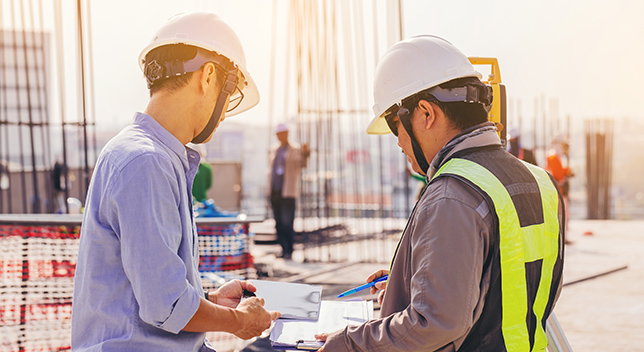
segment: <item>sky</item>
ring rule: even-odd
[[[644,82],[644,47],[640,38],[644,37],[644,0],[581,0],[560,1],[548,0],[448,1],[402,0],[403,38],[419,34],[434,34],[447,39],[468,56],[489,56],[498,58],[510,103],[510,115],[516,115],[520,103],[522,115],[534,115],[535,96],[549,100],[558,99],[558,116],[570,115],[574,119],[609,117],[616,118],[642,118],[639,82]],[[277,17],[273,16],[273,0],[94,0],[89,3],[91,34],[94,113],[100,127],[118,128],[128,123],[135,112],[144,110],[148,99],[145,82],[137,63],[138,54],[150,41],[154,32],[171,16],[180,12],[203,10],[216,12],[237,32],[244,46],[249,69],[259,87],[262,99],[257,107],[235,118],[236,122],[246,124],[268,124],[270,97],[274,97],[276,106],[283,100],[270,89],[277,83],[270,81],[272,28],[277,28],[276,38],[278,43],[277,62],[284,64],[288,0],[277,0]],[[65,1],[63,5],[67,89],[75,83],[75,64],[74,1]],[[381,35],[393,26],[391,0],[374,0],[380,15],[378,30]],[[78,114],[78,105],[73,94],[67,94],[67,114]],[[367,110],[371,107],[372,74],[359,83],[369,92]],[[374,52],[368,52],[366,60],[377,62]],[[284,80],[283,72],[277,71],[274,81]],[[372,1],[362,1],[364,7],[371,8]],[[381,45],[378,50],[381,56],[387,45]],[[60,110],[54,101],[54,115]]]

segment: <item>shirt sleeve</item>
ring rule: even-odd
[[[331,335],[324,346],[329,351],[386,351],[390,352],[415,351],[436,351],[445,348],[450,351],[458,347],[450,346],[453,342],[463,338],[474,323],[475,310],[481,293],[480,289],[485,249],[485,239],[490,228],[484,218],[486,214],[481,209],[473,208],[458,199],[444,197],[426,205],[419,210],[411,234],[412,257],[404,259],[409,263],[412,274],[409,284],[411,303],[402,311],[356,326],[348,327]],[[399,291],[404,288],[391,288]]]
[[[201,293],[186,280],[186,264],[179,255],[180,246],[188,245],[183,239],[181,215],[179,211],[180,199],[179,177],[169,161],[153,154],[143,154],[126,165],[111,185],[108,197],[110,201],[109,207],[111,216],[110,223],[120,240],[123,266],[126,275],[131,283],[140,318],[147,323],[172,333],[179,333],[198,309]]]

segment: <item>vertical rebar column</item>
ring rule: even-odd
[[[82,18],[81,0],[77,0],[77,8],[76,6],[77,14],[78,34],[79,56],[79,63],[81,94],[81,101],[83,120],[82,127],[83,135],[84,157],[84,173],[83,178],[84,180],[82,198],[85,200],[89,186],[89,168],[88,145],[87,127],[86,100],[85,74],[84,55],[83,23]]]
[[[612,163],[613,129],[613,124],[611,120],[606,120],[604,123],[605,136],[604,141],[604,146],[605,150],[604,154],[605,158],[604,163],[604,186],[603,191],[604,193],[603,198],[604,202],[603,213],[604,219],[612,219],[612,196],[611,192],[612,176]]]
[[[532,134],[533,138],[533,148],[534,152],[535,160],[539,160],[537,158],[539,154],[537,154],[539,149],[538,138],[538,132],[537,134],[538,127],[539,113],[538,115],[539,109],[538,99],[536,96],[534,99],[534,104],[533,109],[534,107],[533,128]],[[538,161],[537,164],[539,164]]]
[[[21,165],[20,174],[22,201],[22,213],[28,213],[28,203],[26,179],[24,154],[23,149],[22,118],[22,102],[19,86],[20,79],[18,74],[19,70],[18,62],[19,62],[18,56],[17,33],[15,30],[16,26],[14,1],[11,1],[11,27],[15,29],[12,31],[12,42],[14,65],[14,77],[16,84],[15,88],[16,90],[16,103],[17,125],[17,132],[20,151],[20,161]]]
[[[596,194],[597,185],[595,183],[595,165],[594,163],[596,159],[594,153],[594,148],[592,144],[593,140],[591,137],[593,132],[591,121],[584,121],[585,129],[586,160],[586,171],[587,203],[587,219],[597,219],[596,212],[597,207]]]
[[[34,121],[31,94],[30,59],[29,61],[28,52],[29,46],[27,40],[24,7],[24,1],[20,1],[21,7],[21,18],[23,27],[22,36],[23,54],[25,77],[25,85],[27,92],[28,128],[29,132],[29,137],[31,152],[32,175],[33,189],[32,210],[33,213],[40,213],[40,197],[38,188],[38,180],[36,160],[35,143],[34,131],[35,125]],[[31,43],[34,47],[35,51],[35,43]]]
[[[610,190],[612,177],[612,143],[613,135],[612,121],[608,120],[589,120],[585,121],[586,151],[587,194],[587,215],[588,219],[611,219],[611,203],[612,203]]]
[[[546,110],[546,99],[544,95],[541,95],[541,101],[540,99],[541,104],[542,132],[542,148],[543,146],[542,162],[544,165],[548,154],[548,138],[547,119],[548,121]]]
[[[2,108],[2,113],[0,116],[0,134],[3,134],[1,139],[5,142],[0,144],[0,213],[4,213],[4,196],[6,193],[7,203],[7,213],[12,213],[12,207],[10,187],[10,176],[8,168],[9,164],[9,123],[7,97],[6,75],[5,56],[5,42],[4,44],[5,35],[5,31],[0,31],[0,62],[3,63],[0,70],[1,79],[0,80],[0,105]],[[0,26],[2,23],[2,5],[0,2]]]
[[[58,84],[60,100],[61,123],[62,145],[63,150],[62,152],[64,192],[64,198],[63,205],[66,213],[70,213],[67,205],[67,200],[69,197],[69,177],[67,157],[66,119],[66,108],[64,96],[65,89],[64,58],[62,28],[62,13],[61,2],[64,0],[56,0],[54,6],[54,17],[56,41],[56,45],[58,72]]]
[[[45,170],[49,170],[51,152],[50,148],[51,144],[50,135],[50,124],[48,110],[48,93],[47,89],[49,85],[47,80],[45,48],[46,41],[44,23],[42,0],[38,0],[39,22],[39,46],[36,48],[34,43],[34,57],[36,62],[37,88],[37,96],[39,107],[39,113],[41,124],[40,132],[42,144],[42,159],[45,166]],[[56,210],[54,205],[55,203],[53,187],[53,183],[49,177],[45,176],[45,185],[46,203],[47,207],[44,212],[53,212]],[[36,27],[32,9],[30,14],[32,23],[34,28]],[[32,41],[36,43],[36,33],[34,29],[32,32]]]

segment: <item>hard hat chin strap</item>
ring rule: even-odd
[[[398,116],[403,126],[410,138],[415,158],[420,168],[426,176],[429,168],[429,165],[420,146],[414,136],[410,119],[411,117],[409,110],[405,109],[407,111],[401,113],[399,110]]]
[[[203,143],[212,134],[220,119],[225,105],[238,83],[237,69],[236,68],[227,72],[227,76],[212,114],[207,124],[200,134],[193,138],[192,143],[197,144]]]

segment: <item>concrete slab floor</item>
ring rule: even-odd
[[[575,242],[567,247],[564,272],[564,287],[555,309],[555,313],[573,349],[577,351],[644,351],[644,255],[644,221],[571,221],[568,238]],[[625,267],[624,269],[588,280],[566,285],[580,279],[604,273]],[[587,231],[593,235],[584,235]]]

